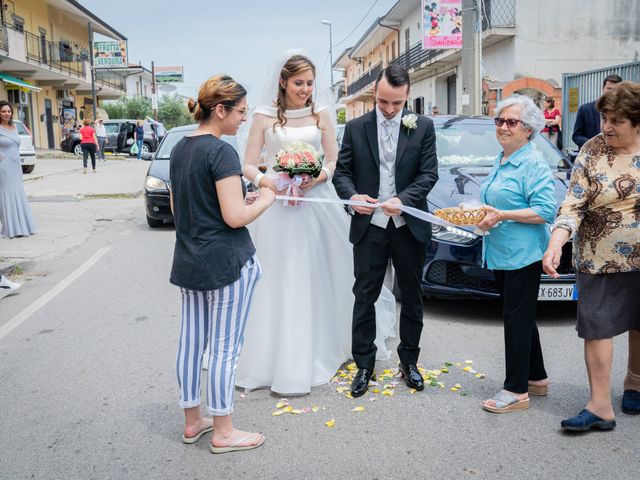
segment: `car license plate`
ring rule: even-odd
[[[563,285],[542,285],[539,287],[538,300],[551,301],[558,301],[577,300],[578,296],[578,291],[575,284],[567,284]]]

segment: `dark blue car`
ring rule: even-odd
[[[462,202],[479,201],[480,185],[490,171],[501,148],[496,138],[496,129],[493,119],[488,117],[438,116],[432,118],[435,126],[439,169],[439,180],[428,197],[429,210],[433,211],[442,208],[459,206]],[[474,233],[474,227],[445,227],[433,226],[433,237],[428,246],[422,281],[424,295],[439,297],[499,298],[498,290],[492,272],[482,267],[482,237]],[[571,262],[571,242],[567,242],[562,257],[562,263],[559,268],[560,278],[555,280],[543,274],[539,295],[539,300],[575,300],[577,296],[574,271]],[[542,152],[554,174],[558,206],[565,196],[571,167],[570,162],[544,137],[537,135],[532,141],[535,148]]]

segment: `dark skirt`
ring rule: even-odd
[[[640,331],[640,271],[606,274],[588,274],[579,272],[577,276],[577,284],[579,297],[577,307],[577,324],[576,329],[580,338],[587,339],[602,339],[611,338],[630,330]]]

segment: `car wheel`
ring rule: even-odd
[[[22,169],[23,173],[27,174],[32,173],[35,167],[35,165],[29,165],[25,166],[22,166]]]
[[[150,228],[158,228],[163,226],[163,220],[154,219],[149,217],[150,216],[146,216],[147,222]]]
[[[81,144],[79,143],[77,143],[73,148],[73,153],[78,156],[83,156]]]
[[[141,153],[143,154],[147,153],[151,153],[151,150],[149,145],[145,143],[143,143],[143,145],[141,149]]]

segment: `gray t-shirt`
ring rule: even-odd
[[[170,157],[170,175],[176,233],[176,241],[170,282],[175,285],[192,290],[202,291],[219,289],[236,281],[242,268],[256,251],[247,228],[232,228],[225,223],[220,208],[215,182],[230,176],[238,176],[238,182],[242,182],[240,161],[236,152],[232,146],[212,135],[185,137],[176,144]]]

